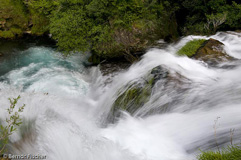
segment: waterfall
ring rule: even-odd
[[[233,143],[240,143],[241,137],[241,74],[241,64],[239,60],[241,56],[241,34],[234,32],[220,32],[210,37],[200,36],[190,36],[182,38],[178,43],[172,44],[163,49],[152,48],[137,62],[131,65],[128,69],[120,71],[112,75],[102,75],[99,67],[84,67],[85,55],[76,54],[65,59],[57,50],[47,47],[31,47],[23,51],[15,50],[12,56],[0,60],[0,119],[3,124],[7,116],[6,109],[9,105],[8,98],[21,96],[17,106],[27,104],[22,115],[23,123],[10,138],[9,152],[13,154],[35,154],[46,155],[49,160],[61,159],[102,160],[193,160],[201,150],[216,150],[217,146],[222,147],[230,144],[230,129],[235,129],[233,137]],[[114,122],[110,122],[108,117],[117,98],[132,84],[141,84],[156,66],[163,66],[176,78],[169,80],[159,79],[152,88],[149,99],[141,106],[131,113],[120,111]],[[204,62],[176,54],[178,50],[190,40],[200,38],[204,39],[215,38],[225,45],[224,51],[238,61],[221,63],[218,67],[210,67]],[[215,119],[216,121],[216,136],[214,132]]]

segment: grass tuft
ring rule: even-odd
[[[228,147],[223,149],[223,150],[219,152],[220,151],[209,151],[203,152],[199,155],[197,157],[198,160],[241,160],[241,146],[228,146]]]

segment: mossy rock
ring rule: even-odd
[[[234,60],[236,59],[232,57],[225,53],[224,48],[224,44],[217,40],[210,38],[209,40],[199,39],[190,41],[178,51],[178,55],[185,55],[191,58],[192,58],[203,61],[209,65],[211,66],[215,66],[220,63],[229,61]]]
[[[198,39],[190,41],[178,51],[178,55],[185,55],[189,57],[193,56],[196,52],[203,44],[206,40],[204,39]]]
[[[226,54],[224,50],[224,44],[220,42],[217,40],[210,38],[210,39],[204,42],[203,44],[196,52],[192,57],[193,58],[203,61],[212,66],[212,65],[216,65],[220,63],[229,61],[234,60],[234,58]]]
[[[158,80],[167,78],[169,74],[168,70],[164,67],[160,66],[156,66],[158,67],[153,68],[146,76],[139,79],[131,84],[132,85],[126,86],[123,90],[123,88],[119,90],[118,96],[113,105],[109,116],[108,117],[109,120],[113,122],[115,117],[119,117],[120,115],[119,109],[127,112],[131,114],[131,115],[135,113],[137,111],[149,101],[151,96],[153,87]]]
[[[188,91],[189,87],[192,82],[188,79],[180,74],[164,65],[160,65],[155,67],[148,72],[146,76],[142,77],[128,85],[123,88],[119,89],[117,97],[115,101],[112,106],[111,111],[108,116],[108,122],[115,122],[115,118],[118,118],[120,115],[120,110],[125,111],[132,115],[139,116],[139,115],[143,116],[151,114],[163,113],[167,111],[173,109],[169,106],[173,106],[172,103],[178,103],[178,100],[186,96],[184,93]],[[173,98],[173,102],[166,102],[157,106],[148,109],[144,111],[146,113],[142,114],[143,106],[147,103],[152,103],[160,98],[155,96],[163,93]],[[155,98],[150,99],[152,94]],[[173,94],[174,91],[178,94]],[[180,97],[173,97],[177,95]],[[139,113],[140,110],[140,115]]]
[[[123,88],[119,90],[119,95],[115,101],[108,116],[108,120],[111,122],[114,122],[115,120],[116,117],[117,119],[120,115],[120,110],[123,111],[125,111],[131,114],[132,115],[140,108],[146,103],[149,101],[151,95],[153,83],[153,76],[151,79],[151,76],[149,80],[145,80],[141,79],[138,81],[133,83],[123,91]]]
[[[141,106],[143,106],[148,100],[151,93],[151,86],[148,84],[147,83],[144,87],[136,86],[131,86],[131,87],[127,89],[127,91],[120,95],[116,100],[114,105],[117,106],[118,109],[120,109],[130,112],[128,113],[132,113]]]

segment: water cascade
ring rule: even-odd
[[[54,160],[70,159],[93,160],[193,160],[201,150],[217,149],[217,145],[221,147],[230,144],[230,129],[235,129],[233,137],[233,143],[240,143],[241,137],[241,79],[240,75],[241,71],[241,34],[233,32],[225,33],[221,32],[211,37],[218,40],[225,44],[225,52],[238,60],[232,62],[226,62],[216,67],[211,67],[203,62],[183,56],[177,56],[176,52],[189,41],[193,39],[209,39],[210,37],[190,36],[181,39],[178,43],[169,45],[163,49],[152,48],[140,60],[128,68],[112,75],[105,76],[101,74],[99,67],[86,68],[83,64],[85,56],[77,55],[68,58],[64,58],[54,49],[46,47],[31,47],[23,51],[15,51],[12,57],[0,60],[0,118],[3,123],[7,115],[6,109],[9,105],[8,97],[22,96],[17,105],[27,104],[22,114],[23,124],[10,138],[9,150],[15,154],[37,154],[46,155],[47,159]],[[163,66],[175,79],[157,79],[150,92],[148,99],[132,112],[118,111],[118,115],[112,115],[113,105],[119,96],[132,84],[143,85],[153,68]],[[215,119],[216,121],[216,136],[214,132]]]

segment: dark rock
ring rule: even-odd
[[[198,49],[192,58],[193,58],[204,61],[205,62],[209,65],[214,66],[218,64],[223,62],[227,62],[232,60],[236,60],[234,58],[226,54],[223,48],[224,46],[225,45],[217,40],[210,38],[209,40],[205,41],[203,45]]]
[[[122,60],[116,61],[108,61],[108,60],[104,62],[99,64],[99,67],[101,74],[107,78],[105,81],[105,85],[110,83],[112,82],[114,77],[121,72],[127,69],[131,66],[131,65],[132,64],[127,61],[120,61]]]
[[[184,92],[187,91],[190,85],[191,81],[178,73],[174,71],[169,69],[168,67],[159,65],[151,70],[145,77],[142,77],[134,82],[124,87],[119,89],[117,97],[108,116],[108,122],[115,122],[115,119],[120,116],[119,110],[123,110],[131,114],[131,115],[135,114],[140,110],[141,110],[144,105],[150,101],[152,94],[161,93],[169,95],[170,97],[176,95],[171,93],[176,92],[181,94],[179,95],[185,95]],[[166,104],[161,104],[154,109],[150,108],[146,111],[145,115],[151,114],[155,114],[164,110],[170,109],[169,104],[165,103]],[[177,103],[178,98],[172,102],[173,103]]]
[[[165,68],[161,66],[156,66],[158,67],[153,68],[151,72],[151,75],[153,75],[153,81],[154,79],[153,84],[154,84],[159,80],[163,78],[167,78],[169,74],[168,70]]]
[[[0,57],[3,56],[3,55],[0,51]]]
[[[104,74],[104,76],[114,74],[119,72],[125,70],[131,66],[131,65],[132,64],[127,61],[123,61],[119,60],[121,61],[111,61],[113,62],[106,61],[100,64],[99,67],[100,65],[100,70],[103,76]]]
[[[89,57],[88,62],[89,62],[93,64],[93,65],[97,65],[101,62],[101,58],[97,55],[95,54],[93,54]]]

